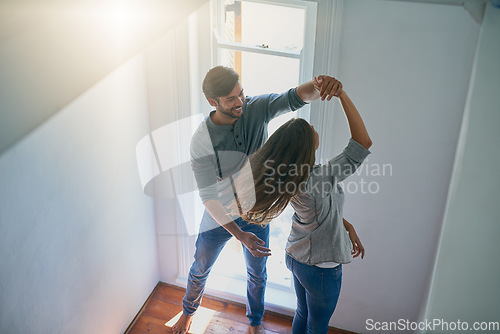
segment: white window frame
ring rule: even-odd
[[[226,41],[221,38],[219,32],[223,31],[224,23],[224,0],[211,0],[212,34],[212,66],[219,65],[220,53],[221,49],[228,49],[238,51],[251,52],[265,55],[278,56],[295,59],[299,59],[300,63],[299,79],[299,83],[307,82],[312,79],[313,75],[314,55],[316,28],[317,2],[301,0],[244,0],[242,1],[305,9],[304,45],[300,52],[258,47],[258,46]],[[310,106],[307,105],[297,111],[297,116],[309,121],[310,117]]]

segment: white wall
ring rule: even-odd
[[[435,256],[462,117],[464,109],[479,29],[478,25],[462,7],[391,1],[343,1],[340,30],[339,58],[332,60],[338,62],[338,77],[362,114],[373,141],[372,152],[365,164],[365,171],[377,173],[376,168],[389,163],[392,167],[392,176],[388,168],[383,176],[361,174],[350,179],[352,191],[358,186],[358,192],[346,195],[345,218],[354,224],[367,250],[365,260],[356,259],[352,264],[344,266],[344,279],[340,300],[331,322],[333,326],[357,332],[367,332],[365,325],[367,319],[378,321],[417,320],[424,304]],[[349,134],[344,115],[338,109],[320,120],[317,114],[313,119],[316,128],[321,129],[322,151],[325,156],[332,156],[339,153],[348,141]],[[376,182],[379,189],[375,195],[368,192],[368,182]],[[361,194],[361,184],[364,180],[366,194]],[[325,61],[317,58],[315,62]]]
[[[500,278],[498,237],[500,233],[498,195],[500,184],[498,173],[500,162],[498,151],[500,116],[500,67],[498,63],[500,56],[500,9],[492,7],[490,3],[486,10],[474,65],[474,75],[472,79],[456,165],[450,191],[448,207],[445,218],[427,311],[425,315],[425,319],[442,319],[448,322],[466,321],[470,327],[474,322],[493,321],[499,322],[500,292],[498,285]],[[442,333],[447,331],[439,327],[430,332]],[[488,331],[498,333],[498,326],[496,331]]]
[[[163,128],[189,116],[203,113],[207,114],[211,110],[206,100],[199,100],[202,86],[197,83],[202,81],[211,64],[210,53],[198,50],[210,50],[210,29],[210,7],[208,3],[191,14],[189,18],[183,20],[152,44],[145,52],[150,120],[150,126],[152,131]],[[193,253],[196,236],[189,235],[184,220],[189,218],[187,213],[182,211],[177,198],[167,198],[158,195],[154,200],[159,260],[160,280],[175,285],[179,274],[183,277],[191,265],[192,256],[185,256],[179,250],[186,244],[189,252]],[[168,181],[162,185],[166,188],[172,187],[172,180],[179,180],[179,175],[185,170],[191,171],[190,162],[160,173],[160,179],[165,176]],[[181,147],[189,154],[189,140],[175,145]],[[196,193],[197,205],[201,205],[201,201]],[[169,160],[176,160],[172,151]],[[162,143],[155,143],[157,151]],[[177,183],[176,192],[181,192]],[[183,261],[186,257],[190,258],[188,262]],[[194,185],[190,190],[196,190]],[[198,223],[200,218],[194,218]],[[176,173],[174,177],[169,173]],[[188,208],[194,208],[192,204]]]
[[[120,333],[126,329],[159,280],[155,234],[153,201],[143,194],[138,177],[135,147],[139,139],[149,131],[144,65],[143,57],[139,56],[131,60],[95,85],[0,156],[0,269],[0,333]]]
[[[160,0],[123,1],[77,0],[70,1],[52,0],[25,0],[21,3],[15,0],[3,0],[0,4],[0,106],[3,122],[0,122],[0,152],[2,152],[61,109],[105,76],[142,50],[207,0]]]

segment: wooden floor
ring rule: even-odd
[[[150,334],[171,333],[171,327],[182,312],[182,300],[185,290],[181,288],[161,282],[159,282],[139,313],[127,330],[125,334]],[[189,332],[194,334],[211,333],[215,334],[230,333],[234,334],[247,333],[249,329],[248,320],[245,314],[245,305],[205,295],[201,305],[194,317],[192,325]],[[267,334],[283,333],[291,333],[291,328],[292,318],[287,316],[269,312],[266,312],[263,322]],[[330,328],[328,334],[353,334],[350,332]]]

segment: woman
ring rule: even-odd
[[[352,137],[343,152],[323,165],[314,165],[315,158],[314,153],[319,145],[319,136],[312,126],[302,119],[293,119],[281,126],[258,151],[249,158],[254,180],[255,192],[253,196],[247,196],[251,192],[248,188],[243,191],[238,186],[238,207],[243,218],[254,223],[267,223],[282,212],[286,206],[290,202],[295,211],[292,220],[292,226],[286,247],[286,264],[293,274],[297,299],[297,308],[292,327],[293,333],[327,333],[330,319],[335,309],[340,291],[343,264],[351,262],[353,257],[364,256],[364,249],[353,227],[343,217],[344,192],[338,183],[353,174],[370,152],[368,150],[372,143],[361,117],[340,83],[333,95],[339,98],[347,119]],[[333,98],[326,95],[321,76],[313,81],[320,92],[322,100]]]

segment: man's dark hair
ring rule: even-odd
[[[239,79],[239,74],[232,69],[227,67],[221,66],[217,66],[208,71],[205,77],[202,85],[202,89],[204,94],[207,99],[212,98],[218,101],[218,98],[229,94],[237,83]]]

